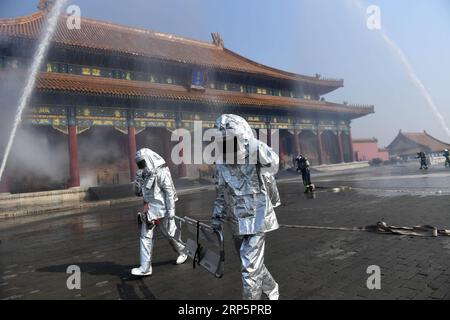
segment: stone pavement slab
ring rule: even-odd
[[[200,268],[193,269],[190,261],[180,267],[173,264],[176,256],[160,233],[157,233],[154,255],[153,276],[138,280],[128,273],[138,263],[139,233],[134,219],[139,205],[92,209],[88,211],[29,219],[19,218],[0,227],[0,299],[239,299],[241,295],[241,284],[239,272],[239,261],[230,241],[230,235],[226,233],[226,255],[225,274],[222,279],[216,279]],[[266,265],[280,285],[281,299],[450,299],[450,237],[423,238],[406,236],[383,235],[360,231],[282,229],[267,234]],[[318,181],[319,188],[314,199],[304,196],[300,181],[291,181],[279,184],[283,204],[276,210],[280,224],[311,226],[354,227],[374,224],[382,218],[391,225],[406,226],[425,224],[450,229],[449,195],[415,195],[413,188],[425,181],[422,177],[407,179],[401,177],[417,175],[415,171],[406,170],[392,174],[378,190],[393,188],[405,190],[402,196],[357,190],[334,193],[329,191],[334,187],[344,185],[373,188],[370,177],[388,176],[386,172],[366,171],[362,174]],[[182,195],[177,205],[177,215],[186,215],[198,219],[209,219],[215,192],[206,190]],[[68,265],[78,265],[82,271],[81,290],[68,290],[66,284],[68,276],[66,272]],[[369,290],[366,285],[369,275],[366,271],[372,264],[381,268],[381,290]],[[444,172],[435,177],[431,175],[426,178],[427,185],[432,185],[434,180],[441,187],[450,181]]]

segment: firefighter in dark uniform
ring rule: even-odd
[[[300,155],[293,161],[295,162],[296,170],[297,172],[301,171],[303,183],[305,187],[305,193],[312,192],[314,191],[314,186],[311,182],[310,171],[310,165],[309,161],[305,156],[301,155]]]
[[[425,152],[421,151],[422,152],[417,153],[416,159],[420,159],[420,170],[424,170],[422,169],[428,170],[428,166],[427,159]]]
[[[445,158],[445,167],[450,167],[450,153],[448,149],[445,149],[443,155]]]

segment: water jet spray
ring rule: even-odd
[[[60,14],[67,0],[56,0],[47,16],[47,23],[35,55],[34,57],[28,73],[29,75],[23,93],[20,98],[19,103],[15,117],[13,127],[6,147],[5,152],[0,169],[0,182],[5,170],[7,161],[15,138],[18,127],[22,120],[22,114],[25,108],[28,104],[35,85],[37,75],[40,69],[42,63],[48,51],[49,45],[57,26]]]
[[[447,124],[442,114],[439,110],[432,97],[430,93],[417,75],[414,69],[410,63],[408,59],[400,47],[388,36],[384,30],[378,29],[379,33],[384,42],[395,55],[398,60],[400,61],[403,68],[408,77],[411,82],[416,88],[424,99],[427,106],[438,120],[441,126],[444,130],[450,139],[450,129]],[[358,8],[362,13],[365,17],[366,10],[361,0],[350,0],[352,4]]]

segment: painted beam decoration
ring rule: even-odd
[[[292,129],[293,127],[292,119],[288,117],[276,116],[278,117],[271,117],[269,120],[270,125],[271,129]]]
[[[167,111],[160,111],[138,110],[132,111],[135,124],[136,130],[144,129],[150,127],[165,127],[170,130],[176,128],[175,112]]]
[[[113,108],[102,108],[90,106],[77,106],[75,112],[75,120],[79,128],[78,133],[82,132],[93,126],[111,126],[123,133],[127,134],[130,119],[132,124],[138,132],[145,130],[145,128],[158,127],[164,127],[172,131],[178,127],[193,130],[195,121],[202,121],[202,126],[206,129],[214,127],[214,123],[219,114],[212,113],[163,111],[143,109],[133,110]],[[282,129],[303,131],[306,130],[317,131],[350,132],[350,121],[317,121],[310,119],[301,119],[283,116],[259,116],[242,114],[253,129]],[[67,134],[68,116],[68,106],[51,106],[45,105],[31,108],[24,118],[28,122],[35,125],[41,125],[52,126],[57,130]]]
[[[24,122],[30,123],[34,125],[57,126],[68,126],[68,121],[67,116],[68,116],[66,108],[61,106],[37,106],[29,109],[30,111],[24,115]]]
[[[318,128],[320,132],[328,131],[332,131],[336,134],[337,134],[338,128],[335,121],[327,120],[329,121],[319,121]]]
[[[351,133],[350,132],[350,121],[340,121],[338,125],[338,131],[343,132],[347,134]]]
[[[315,121],[308,119],[300,119],[294,126],[294,128],[300,131],[307,130],[315,131],[317,130],[317,126],[315,122]]]
[[[256,129],[268,129],[269,126],[268,125],[266,117],[262,116],[244,116],[246,115],[242,116],[247,120],[251,128]]]
[[[188,130],[194,130],[194,122],[197,121],[202,121],[202,127],[206,129],[211,128],[213,128],[215,123],[215,119],[219,116],[218,115],[211,113],[198,113],[184,112],[179,115],[181,116],[180,117],[181,127]]]

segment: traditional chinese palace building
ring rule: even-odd
[[[327,79],[320,76],[307,76],[284,71],[260,64],[227,49],[219,33],[212,34],[212,43],[188,39],[172,35],[83,18],[80,29],[68,29],[65,16],[61,16],[48,56],[37,79],[34,96],[23,120],[23,125],[37,127],[53,141],[65,141],[68,154],[67,187],[79,186],[84,172],[101,171],[113,173],[111,181],[99,180],[104,183],[123,183],[135,175],[134,155],[137,147],[150,147],[169,159],[174,142],[170,142],[171,132],[178,127],[192,130],[194,120],[202,120],[205,128],[211,127],[215,119],[222,113],[234,113],[246,118],[254,129],[279,130],[279,151],[283,163],[292,163],[292,157],[300,152],[306,154],[314,165],[353,161],[351,121],[374,112],[374,106],[360,106],[327,102],[323,96],[343,86],[343,80]],[[20,68],[31,60],[34,47],[42,31],[48,9],[42,0],[40,10],[29,16],[0,20],[0,74],[12,68]],[[89,141],[95,140],[96,136],[106,137],[108,143],[114,142],[117,147],[113,160],[106,166],[102,163],[87,163],[83,160],[93,149],[82,152],[80,148]],[[184,164],[177,166],[170,163],[172,173],[179,177],[191,175],[189,167]]]
[[[418,152],[424,152],[428,155],[436,154],[438,156],[442,155],[443,151],[446,149],[450,149],[450,144],[437,139],[432,136],[425,131],[421,132],[403,132],[401,129],[396,137],[387,148],[391,156],[396,157],[402,158],[406,160],[408,159],[415,158]]]

